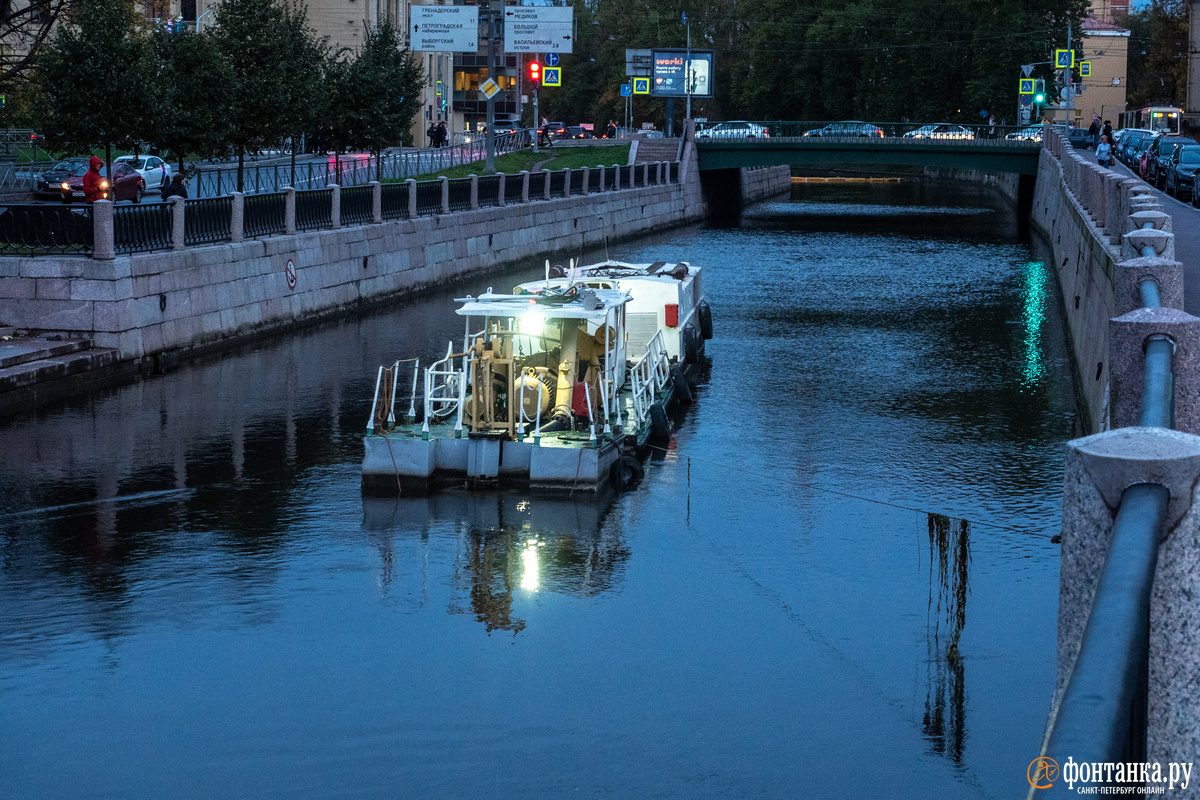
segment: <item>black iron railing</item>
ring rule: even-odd
[[[373,200],[372,187],[368,185],[347,187],[340,190],[340,221],[342,225],[359,225],[371,223],[373,219]]]
[[[556,170],[550,173],[550,196],[553,198],[561,198],[564,194],[566,175],[565,171]]]
[[[332,227],[332,189],[315,189],[317,190],[296,191],[295,196],[295,216],[296,230],[303,231]]]
[[[570,177],[570,195],[582,195],[584,192],[585,173],[583,168],[571,170]]]
[[[142,252],[172,248],[173,243],[173,204],[159,203],[143,205],[113,205],[114,243],[116,252],[121,253]]]
[[[602,170],[598,167],[589,170],[588,177],[588,192],[593,193],[604,191]]]
[[[471,178],[449,179],[449,211],[456,212],[466,211],[471,209]]]
[[[441,198],[441,181],[424,181],[417,183],[417,213],[421,216],[433,215],[442,213]]]
[[[478,178],[478,203],[479,207],[491,207],[499,205],[499,200],[500,178],[497,174],[496,175],[484,176]]]
[[[386,183],[381,185],[381,196],[382,216],[384,220],[409,218],[409,188],[407,183]]]
[[[243,224],[244,236],[252,238],[285,233],[285,197],[283,193],[244,196],[243,215]]]
[[[504,194],[505,204],[509,205],[522,203],[524,176],[519,174],[511,174],[506,176]]]
[[[193,245],[229,241],[231,233],[232,196],[186,200],[184,213],[185,245]]]
[[[668,174],[670,183],[675,184],[679,183],[680,165],[676,160],[668,164]]]
[[[29,204],[0,205],[0,254],[7,256],[49,254],[86,254],[92,252],[93,242],[92,206],[33,205]]]
[[[625,165],[620,168],[621,176],[621,188],[626,189],[633,188],[634,176],[634,165]]]

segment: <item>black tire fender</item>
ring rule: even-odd
[[[690,364],[699,364],[702,345],[702,339],[695,326],[689,323],[684,329],[682,338],[684,362]]]
[[[671,428],[670,421],[665,408],[659,403],[655,403],[650,406],[649,421],[650,419],[650,433],[651,437],[659,440],[670,438]]]
[[[706,301],[701,301],[697,310],[697,314],[700,332],[704,339],[708,340],[713,338],[713,328],[711,308]]]
[[[678,365],[671,367],[670,373],[673,385],[673,397],[675,401],[686,404],[690,404],[693,400],[693,396],[690,385]]]
[[[619,491],[626,491],[636,486],[644,476],[644,469],[638,459],[630,455],[621,455],[612,465],[610,469],[610,484]]]

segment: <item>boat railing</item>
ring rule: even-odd
[[[446,356],[425,369],[425,385],[423,433],[427,438],[431,419],[444,419],[452,416],[456,417],[455,429],[456,435],[460,435],[462,428],[462,419],[469,365],[468,353],[454,354],[452,342],[448,347]],[[455,366],[458,361],[462,366]]]
[[[655,395],[665,387],[670,377],[669,358],[667,354],[661,331],[657,331],[647,345],[646,352],[631,368],[632,396],[635,414],[639,425],[644,423],[648,417],[650,407],[654,401]]]
[[[401,373],[405,370],[412,370],[410,395],[406,398],[409,403],[406,420],[410,424],[415,421],[415,404],[419,374],[419,358],[399,359],[389,367],[380,366],[378,371],[371,414],[367,426],[368,433],[372,433],[377,427],[382,431],[395,426],[395,406]]]

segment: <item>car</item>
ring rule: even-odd
[[[1142,180],[1146,180],[1146,176],[1148,167],[1148,152],[1151,145],[1156,137],[1147,136],[1141,138],[1134,149],[1134,152],[1129,164],[1130,168],[1135,170],[1138,175]]]
[[[1165,189],[1166,175],[1166,169],[1175,151],[1187,144],[1194,144],[1192,140],[1183,137],[1173,136],[1162,136],[1155,141],[1147,154],[1147,168],[1146,181],[1158,189]]]
[[[1024,129],[1008,134],[1005,138],[1009,140],[1036,141],[1042,141],[1043,135],[1043,126],[1039,124],[1030,126]]]
[[[1073,148],[1086,150],[1092,148],[1092,138],[1087,129],[1074,126],[1066,127],[1062,125],[1055,125],[1054,128],[1059,134],[1065,134],[1070,144]]]
[[[88,167],[88,157],[62,159],[36,178],[34,190],[35,195],[42,197],[59,198],[62,192],[61,185],[72,174],[79,169],[85,171]]]
[[[950,139],[959,140],[976,138],[974,132],[962,126],[946,124],[932,124],[920,127],[915,130],[906,132],[902,138],[931,139]]]
[[[763,126],[752,122],[735,120],[720,123],[706,129],[697,134],[698,139],[721,139],[725,140],[769,138],[769,131]]]
[[[1194,199],[1196,186],[1196,175],[1200,167],[1200,146],[1186,145],[1176,149],[1170,158],[1166,171],[1165,188],[1166,193],[1181,200],[1186,197]]]
[[[1128,165],[1132,164],[1133,151],[1145,136],[1145,132],[1128,130],[1121,132],[1121,136],[1113,135],[1112,148],[1113,156],[1118,160]]]
[[[128,200],[139,204],[145,192],[145,181],[129,162],[114,162],[111,169],[112,177],[103,184],[106,190],[102,198],[115,201]],[[88,170],[86,162],[81,169],[75,171],[61,185],[61,195],[64,203],[69,203],[76,199],[84,200],[83,177]],[[101,166],[101,174],[107,178],[109,172]]]
[[[879,138],[884,136],[883,130],[874,124],[857,121],[844,121],[829,124],[822,128],[811,130],[804,133],[804,137],[826,137]]]
[[[549,121],[543,128],[551,139],[562,139],[566,138],[566,124],[560,121]]]
[[[572,139],[594,139],[595,136],[592,130],[586,129],[578,125],[566,127],[565,135],[561,138]]]
[[[134,155],[124,155],[115,159],[113,163],[130,163],[133,167],[143,178],[147,189],[160,190],[169,184],[172,176],[171,166],[157,156],[149,155],[144,156]]]

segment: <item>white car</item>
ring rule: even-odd
[[[1042,141],[1043,133],[1043,125],[1034,125],[1017,132],[1011,133],[1006,136],[1006,139],[1013,140]]]
[[[769,138],[769,133],[764,126],[746,121],[728,121],[715,125],[696,134],[698,139],[723,139],[727,140],[765,138]]]
[[[946,124],[930,124],[905,133],[903,138],[957,139],[975,139],[975,134],[969,129],[961,126]]]
[[[170,165],[158,157],[148,155],[144,156],[126,155],[115,158],[114,163],[125,162],[130,163],[133,168],[144,178],[146,190],[160,190],[169,184],[173,174]]]

